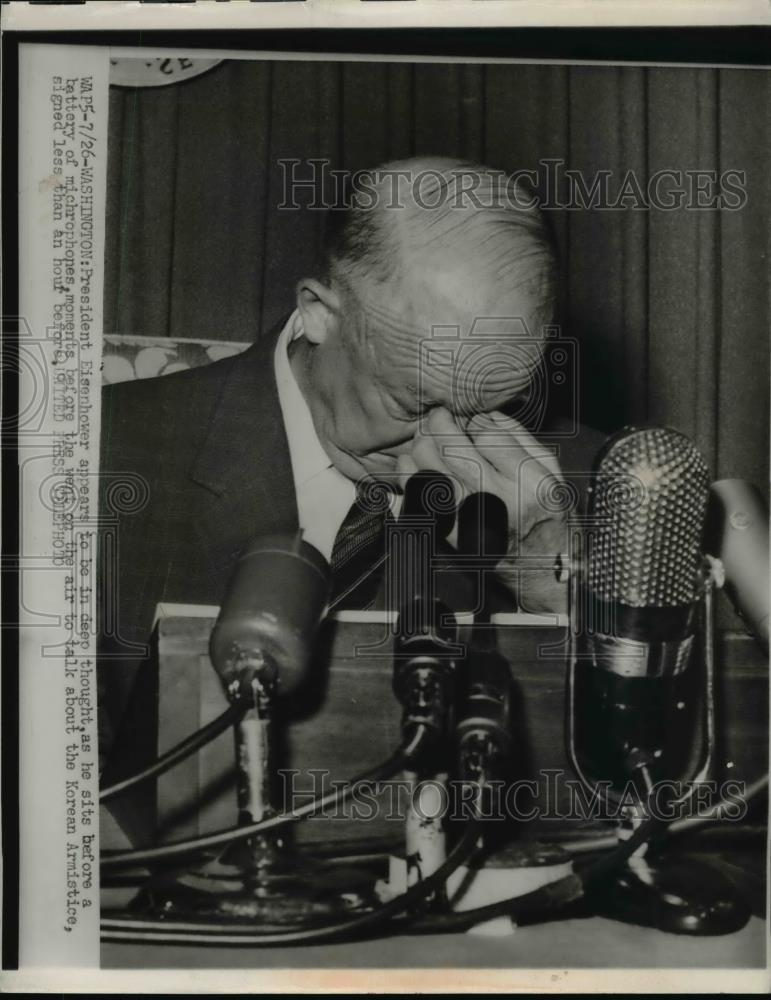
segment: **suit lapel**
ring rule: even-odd
[[[298,514],[288,445],[277,391],[274,368],[275,344],[285,320],[268,335],[234,359],[222,383],[219,397],[202,446],[190,471],[190,478],[208,492],[200,500],[198,529],[205,537],[212,564],[219,570],[229,565],[246,542],[254,535],[298,530]]]

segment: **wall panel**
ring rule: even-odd
[[[270,96],[269,67],[260,63],[236,63],[229,72],[193,79],[179,89],[179,143],[176,164],[171,298],[169,332],[176,336],[196,336],[203,320],[216,339],[251,340],[262,295],[261,269],[263,233],[265,228]],[[243,126],[236,132],[227,116],[217,113],[226,106]],[[227,183],[211,180],[220,176],[223,163],[229,164]],[[222,224],[236,219],[244,219],[238,227]]]
[[[178,116],[179,90],[169,87],[147,92],[128,89],[119,91],[117,100],[111,101],[111,111],[117,103],[122,103],[122,113],[111,119],[108,173],[118,171],[121,178],[120,196],[111,200],[106,221],[107,256],[118,254],[118,268],[108,264],[107,270],[114,275],[112,285],[106,286],[115,298],[106,303],[105,317],[114,317],[114,328],[106,332],[167,335],[172,332],[169,327],[176,169],[178,150]]]
[[[462,66],[444,64],[423,64],[415,67],[414,82],[414,155],[459,157],[463,155],[462,146]]]
[[[650,306],[650,364],[648,391],[650,420],[670,424],[699,441],[710,461],[714,451],[709,436],[709,415],[703,412],[704,363],[714,363],[715,354],[703,355],[715,346],[714,310],[712,304],[719,293],[715,279],[716,229],[715,213],[695,212],[682,204],[670,210],[649,213],[650,248],[648,277]],[[704,104],[714,92],[714,70],[657,70],[650,75],[649,168],[652,174],[666,170],[684,171],[716,169],[715,121]],[[675,195],[682,185],[675,179],[665,187]]]
[[[569,132],[569,69],[561,66],[538,67],[523,65],[491,65],[485,70],[485,160],[506,171],[533,170],[540,181],[537,188],[541,201],[546,198],[546,171],[538,169],[541,160],[565,160],[568,154]],[[567,242],[568,214],[561,211],[549,211],[548,216],[560,254],[564,258]],[[566,190],[563,173],[557,179],[557,200],[564,201]],[[567,282],[563,282],[562,313],[567,311]]]
[[[338,161],[340,118],[340,71],[337,65],[319,62],[277,63],[272,66],[273,81],[263,269],[264,297],[259,324],[255,324],[255,333],[269,330],[294,308],[296,281],[315,272],[319,254],[323,211],[281,208],[285,197],[285,170],[280,161],[293,158],[305,161],[309,158]],[[313,201],[314,191],[300,191],[296,203],[303,205]],[[309,178],[312,174],[306,161],[297,166],[297,176]]]
[[[342,82],[342,100],[339,156],[335,156],[336,164],[350,171],[363,170],[390,159],[389,140],[389,120],[387,115],[372,112],[386,106],[389,83],[389,67],[383,63],[357,63],[344,64],[341,68]]]
[[[644,416],[639,410],[639,390],[629,394],[629,385],[640,382],[640,352],[644,353],[646,313],[637,294],[628,296],[632,283],[627,276],[645,261],[645,220],[637,205],[636,186],[625,208],[612,208],[627,190],[624,182],[645,184],[645,153],[636,137],[644,111],[642,78],[637,70],[596,67],[573,67],[570,71],[570,137],[568,168],[583,177],[585,190],[600,179],[599,203],[586,208],[573,197],[569,213],[569,235],[565,265],[568,278],[570,309],[567,329],[581,343],[581,412],[585,421],[606,431],[628,420]],[[607,199],[602,192],[602,182],[607,180]]]

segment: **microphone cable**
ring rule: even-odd
[[[582,899],[590,885],[622,864],[651,836],[660,821],[654,818],[647,818],[631,836],[606,855],[579,871],[568,874],[521,895],[463,911],[425,914],[404,925],[403,929],[414,933],[427,934],[463,932],[480,923],[507,916],[516,921],[526,919],[532,921],[549,918],[561,908]]]
[[[718,817],[726,802],[721,802],[695,817],[667,822],[649,816],[627,840],[620,843],[614,834],[562,846],[575,851],[607,851],[603,856],[586,865],[583,869],[553,881],[522,895],[464,911],[428,914],[417,918],[409,923],[409,932],[427,934],[464,932],[477,924],[507,915],[515,920],[547,919],[562,907],[580,900],[589,886],[621,865],[660,828],[665,832],[676,833]],[[767,774],[753,782],[742,799],[747,803],[769,785]],[[394,927],[393,932],[398,934],[398,927]]]
[[[664,833],[670,836],[693,830],[708,824],[713,820],[719,822],[727,808],[741,804],[747,806],[767,788],[769,783],[769,777],[767,773],[746,786],[743,796],[730,800],[722,799],[710,807],[691,816],[666,821]],[[580,854],[613,849],[619,842],[614,832],[583,838],[559,842],[559,846],[573,854]]]
[[[335,940],[341,936],[348,940],[377,927],[425,899],[477,850],[480,821],[477,816],[469,822],[463,835],[444,862],[434,873],[375,910],[336,924],[260,934],[247,929],[223,931],[222,925],[172,921],[102,917],[101,936],[104,941],[258,946],[263,947],[321,943]],[[463,912],[411,915],[391,924],[390,934],[406,932],[428,934],[464,931],[477,924],[504,915],[516,919],[546,917],[561,907],[583,898],[589,884],[625,861],[650,835],[659,820],[649,819],[642,823],[632,836],[609,855],[587,866],[583,872],[570,874],[522,895]]]
[[[100,790],[99,795],[99,803],[104,802],[135,787],[144,782],[160,776],[188,758],[206,745],[239,720],[246,710],[246,705],[235,701],[224,712],[191,735],[186,737],[159,757],[145,769]]]
[[[332,925],[256,935],[247,929],[223,932],[221,925],[156,920],[152,921],[104,917],[101,924],[103,940],[181,943],[233,944],[259,946],[306,944],[333,940],[343,935],[346,939],[379,926],[426,898],[472,855],[477,846],[480,820],[478,815],[468,823],[463,836],[442,865],[431,875],[376,910]],[[390,934],[406,931],[423,934],[463,932],[476,925],[502,916],[521,921],[547,918],[563,907],[580,900],[597,880],[609,874],[626,861],[659,828],[668,825],[655,817],[647,817],[629,838],[602,857],[591,862],[581,870],[555,880],[527,893],[466,911],[412,915],[391,923]]]
[[[378,782],[391,777],[403,769],[406,764],[419,754],[429,739],[428,728],[423,725],[417,725],[410,741],[402,745],[387,761],[355,778],[342,788],[337,788],[289,813],[283,813],[268,817],[255,823],[228,829],[186,840],[147,848],[116,852],[106,852],[101,859],[100,866],[102,871],[144,863],[163,860],[220,846],[283,827],[297,821],[330,805],[342,805],[350,797],[357,785],[366,782]]]
[[[103,917],[100,924],[102,940],[178,943],[267,946],[278,946],[296,944],[312,944],[330,941],[342,936],[349,939],[381,925],[391,918],[419,903],[444,884],[449,876],[472,855],[477,848],[480,822],[478,816],[469,821],[463,834],[442,865],[427,877],[376,909],[335,924],[259,934],[248,929],[223,932],[222,925],[158,920],[139,920]]]

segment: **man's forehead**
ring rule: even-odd
[[[515,317],[503,318],[487,318],[464,336],[459,329],[434,329],[432,336],[423,339],[418,353],[417,390],[423,404],[435,402],[461,413],[480,412],[496,408],[526,389],[536,377],[542,361],[543,351],[542,337],[532,335],[526,321]]]
[[[408,300],[371,303],[369,317],[374,327],[379,379],[388,384],[405,405],[413,404],[417,410],[439,404],[461,415],[498,408],[527,389],[537,375],[542,359],[544,332],[523,307],[479,315],[460,303],[423,301],[418,309]]]
[[[429,367],[445,364],[450,357],[455,361],[477,358],[490,360],[497,357],[508,363],[521,359],[526,365],[531,357],[541,351],[545,332],[538,325],[533,329],[532,321],[524,315],[510,316],[488,316],[476,317],[465,323],[436,323],[424,327],[416,339],[421,363]]]

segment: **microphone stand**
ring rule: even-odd
[[[448,741],[455,696],[456,659],[459,652],[455,617],[435,593],[436,552],[455,522],[455,508],[452,483],[442,473],[416,472],[406,483],[401,515],[389,535],[389,605],[398,609],[394,647],[394,692],[403,707],[402,730],[421,725],[432,735],[431,746],[419,763],[421,767],[404,771],[408,794],[404,831],[404,861],[392,856],[388,893],[401,890],[431,876],[446,860],[446,816],[449,746]],[[434,905],[441,903],[445,888],[441,887],[432,895]]]
[[[247,925],[254,930],[265,931],[317,925],[372,908],[377,903],[371,877],[359,885],[351,887],[351,873],[340,870],[333,885],[328,874],[304,860],[286,842],[282,832],[264,832],[236,841],[185,870],[153,874],[130,906],[139,917],[220,924],[223,928]],[[234,678],[226,688],[229,701],[246,705],[246,710],[234,727],[238,826],[247,826],[282,812],[275,800],[272,786],[276,772],[276,707],[281,672],[277,661],[256,643],[245,643],[234,662]]]
[[[359,895],[349,884],[338,889],[329,885],[329,876],[297,855],[286,843],[282,833],[265,832],[227,845],[220,853],[183,872],[152,876],[132,904],[132,912],[151,918],[218,923],[224,927],[244,925],[266,931],[321,924],[371,907],[375,901],[370,893]],[[279,813],[271,789],[273,775],[275,687],[272,682],[262,683],[257,673],[248,684],[250,705],[234,729],[238,825],[245,826],[266,819]]]
[[[433,874],[446,861],[446,833],[445,829],[448,773],[446,763],[449,751],[448,738],[455,694],[456,652],[456,629],[453,616],[441,602],[417,596],[399,615],[394,657],[394,691],[403,707],[402,727],[405,734],[421,726],[430,734],[430,745],[415,767],[403,772],[409,793],[405,821],[405,866],[404,877],[407,887]],[[413,629],[404,624],[411,619],[414,624]]]
[[[265,819],[276,812],[273,806],[271,793],[272,757],[272,728],[274,685],[271,681],[261,682],[256,675],[250,683],[251,693],[249,706],[234,730],[236,766],[236,790],[239,825],[248,825]],[[282,843],[279,838],[268,835],[259,835],[246,841],[245,845],[258,873],[263,872],[268,861],[281,849]],[[237,848],[243,850],[244,844],[238,844]]]
[[[661,857],[648,861],[648,843],[643,843],[633,854],[624,867],[603,886],[597,888],[592,897],[595,913],[625,922],[650,926],[673,933],[697,935],[714,935],[735,932],[746,924],[750,915],[749,907],[732,885],[714,869],[691,860],[677,859],[676,864]],[[595,782],[586,772],[579,755],[576,727],[578,715],[576,692],[576,672],[583,653],[581,638],[587,596],[586,567],[580,532],[574,519],[571,532],[570,624],[566,719],[567,750],[572,767],[584,787],[605,805],[611,804],[623,815],[615,830],[620,842],[632,836],[647,816],[655,786],[651,769],[653,757],[634,747],[628,751],[622,766],[642,787],[642,802],[631,806],[607,783]],[[714,588],[722,584],[715,560],[706,556],[701,572],[699,604],[704,707],[702,726],[702,749],[692,776],[687,782],[688,790],[668,803],[671,808],[683,809],[712,772],[716,745],[714,615]]]

